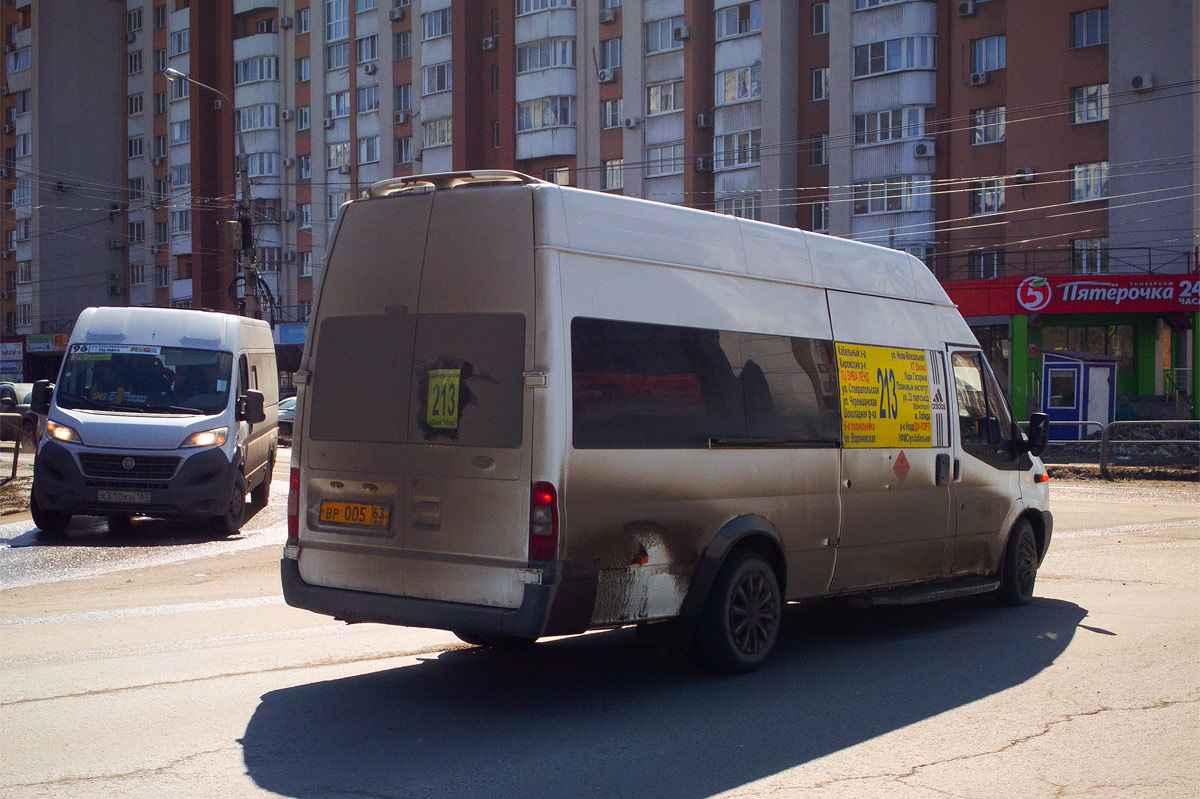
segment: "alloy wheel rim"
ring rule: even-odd
[[[1037,571],[1037,551],[1032,535],[1024,534],[1021,540],[1017,555],[1017,568],[1018,586],[1022,596],[1028,596],[1032,594]]]
[[[744,576],[735,586],[731,600],[729,613],[730,629],[735,644],[740,651],[747,655],[756,655],[768,647],[778,620],[778,613],[775,595],[768,582],[766,575],[760,572],[753,572]]]

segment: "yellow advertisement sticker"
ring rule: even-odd
[[[426,422],[429,427],[441,429],[457,429],[458,425],[461,369],[432,369],[429,373],[426,407]]]
[[[843,424],[843,445],[848,448],[932,447],[930,388],[927,357],[925,351],[843,343],[836,343]]]

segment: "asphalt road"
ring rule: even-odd
[[[27,520],[0,525],[0,530],[0,737],[0,797],[431,797],[435,796],[762,797],[766,796],[1003,799],[1014,797],[1179,797],[1200,795],[1200,576],[1200,488],[1194,485],[1057,483],[1052,488],[1057,531],[1030,607],[1001,610],[982,598],[889,611],[791,607],[779,650],[761,673],[725,679],[647,656],[625,630],[543,642],[526,653],[499,654],[468,647],[443,632],[339,623],[282,605],[277,578],[286,488],[281,464],[271,505],[235,540],[209,540],[195,531],[144,529],[132,537],[111,540],[101,526],[81,525],[64,546],[40,541]]]

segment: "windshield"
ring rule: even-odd
[[[55,391],[56,403],[63,408],[211,415],[222,411],[227,406],[233,358],[229,352],[154,346],[94,344],[72,344],[63,365],[62,377]]]

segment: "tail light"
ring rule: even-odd
[[[287,506],[287,545],[298,544],[300,493],[300,468],[292,467],[289,473],[289,490]]]
[[[550,482],[538,482],[533,485],[531,493],[529,534],[529,561],[534,562],[553,561],[557,559],[558,538],[558,519],[557,496],[555,487]]]

